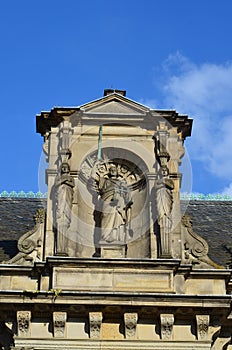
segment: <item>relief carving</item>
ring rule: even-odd
[[[161,339],[166,340],[171,340],[172,338],[173,327],[174,321],[174,315],[172,314],[162,314],[160,315],[161,325]]]
[[[65,236],[66,232],[70,225],[71,219],[72,208],[73,196],[74,180],[70,174],[70,168],[68,163],[63,162],[61,166],[60,175],[57,176],[55,182],[55,190],[56,194],[55,203],[56,229],[57,227],[56,254],[65,254]]]
[[[210,316],[208,315],[196,315],[197,331],[197,336],[198,340],[207,340],[208,336],[208,332],[209,326]]]
[[[99,339],[101,336],[101,330],[103,315],[102,317],[102,312],[90,312],[89,315],[89,330],[90,338],[95,339]]]
[[[53,312],[53,331],[54,337],[61,338],[65,337],[65,333],[67,314],[66,312]]]
[[[214,263],[208,256],[208,245],[206,241],[192,230],[192,221],[189,215],[185,214],[182,218],[182,219],[181,223],[185,230],[184,232],[185,244],[184,242],[185,252],[185,259],[187,263],[197,264],[199,265],[217,268],[220,268],[220,266]]]
[[[125,335],[126,339],[134,339],[136,335],[136,330],[138,318],[138,314],[136,313],[125,313],[124,316],[125,331]]]
[[[18,336],[21,337],[29,337],[30,335],[31,316],[31,312],[29,311],[17,311],[17,318],[18,332]]]

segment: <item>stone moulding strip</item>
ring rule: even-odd
[[[188,349],[201,350],[209,350],[211,341],[171,341],[165,340],[163,343],[159,341],[142,341],[126,339],[113,341],[92,339],[90,340],[69,340],[60,338],[56,340],[56,339],[49,340],[41,339],[40,340],[38,345],[38,339],[26,339],[26,346],[34,349],[35,350],[41,350],[45,349],[52,350],[56,349],[59,350],[96,350],[108,350],[109,348],[113,350],[165,350],[169,349],[176,350],[184,350]],[[15,344],[18,348],[25,346],[25,340],[18,339]]]

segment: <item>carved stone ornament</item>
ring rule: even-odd
[[[136,313],[125,313],[124,316],[125,331],[125,335],[126,339],[134,339],[136,335],[136,330],[138,318],[138,314]]]
[[[184,227],[184,237],[185,243],[184,241],[185,253],[185,262],[188,263],[197,264],[197,266],[216,268],[222,267],[218,265],[211,260],[208,256],[208,243],[200,236],[193,231],[192,226],[192,222],[191,217],[187,214],[186,214],[182,217],[181,224],[182,222],[182,227]]]
[[[31,311],[17,311],[17,318],[18,332],[18,336],[21,337],[28,337],[30,336],[31,316]]]
[[[172,335],[174,320],[174,315],[172,314],[162,314],[160,315],[161,327],[161,339],[166,340],[170,340],[172,339]]]
[[[197,336],[198,340],[207,340],[208,336],[208,332],[209,326],[210,316],[208,315],[196,315],[197,331]]]
[[[39,208],[34,216],[35,225],[36,224],[40,224],[44,223],[45,219],[45,210],[43,208]]]
[[[89,328],[90,338],[95,339],[99,339],[101,336],[101,331],[102,321],[103,317],[102,312],[90,312],[89,315]]]
[[[53,312],[53,331],[54,337],[60,338],[64,338],[65,336],[65,329],[67,317],[67,313],[65,312]]]

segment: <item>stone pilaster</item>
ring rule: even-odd
[[[95,339],[99,339],[101,336],[101,331],[102,321],[103,317],[102,312],[90,312],[89,315],[89,330],[90,338]]]
[[[136,313],[125,313],[124,315],[125,333],[125,338],[128,339],[135,339],[136,335],[136,331],[138,318],[138,314]]]
[[[63,338],[65,337],[66,323],[67,317],[67,313],[65,312],[53,312],[53,331],[54,337],[59,338]]]
[[[160,314],[161,328],[161,339],[164,340],[170,340],[172,339],[173,329],[174,319],[174,315],[172,314]]]

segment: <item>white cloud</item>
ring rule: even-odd
[[[180,113],[185,113],[194,119],[193,130],[191,141],[188,148],[191,157],[204,162],[210,172],[219,177],[232,179],[232,62],[219,65],[208,63],[198,65],[193,63],[179,53],[169,57],[164,64],[164,70],[166,77],[164,88],[164,107],[176,109]]]
[[[227,195],[231,197],[232,197],[232,183],[230,183],[229,186],[226,187],[222,192],[223,195]]]

